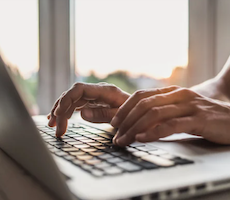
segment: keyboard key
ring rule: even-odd
[[[176,158],[174,158],[173,161],[177,164],[182,165],[195,163],[193,161],[185,159],[178,157]]]
[[[129,152],[134,152],[139,151],[137,149],[130,147],[126,147],[126,150]]]
[[[100,149],[106,149],[106,147],[104,146],[95,146],[95,148]]]
[[[145,144],[144,143],[140,143],[136,142],[129,145],[131,147],[136,147],[145,146]]]
[[[110,140],[104,140],[106,139],[98,141],[104,144],[109,143],[112,141]]]
[[[87,143],[88,145],[93,146],[99,146],[103,144],[96,142],[92,142],[94,143]]]
[[[46,139],[45,141],[50,143],[53,144],[51,143],[56,144],[57,140],[56,138],[51,137],[50,139]],[[58,142],[59,142],[59,141],[58,140]]]
[[[70,152],[69,154],[73,156],[79,156],[86,155],[86,153],[82,151],[79,151],[75,152]]]
[[[83,161],[77,160],[72,160],[73,163],[78,166],[83,164]]]
[[[63,151],[68,152],[72,152],[79,151],[79,149],[73,147],[71,148],[62,148]]]
[[[117,163],[116,165],[121,168],[125,170],[125,171],[132,172],[141,170],[141,167],[130,162],[120,162],[122,163]]]
[[[143,151],[149,151],[147,152],[152,151],[159,150],[155,147],[151,146],[142,146],[140,147],[136,147],[138,150]]]
[[[98,164],[102,162],[100,159],[94,158],[90,160],[86,160],[85,162],[90,165],[93,165]]]
[[[55,149],[52,145],[48,144],[46,144],[47,148],[50,149]]]
[[[96,134],[98,135],[108,139],[112,139],[114,137],[108,134],[100,133],[101,134]]]
[[[67,138],[69,139],[63,139],[64,142],[75,142],[76,140],[72,138]]]
[[[94,140],[90,139],[89,139],[80,140],[83,142],[86,143],[91,143],[96,142]]]
[[[92,128],[90,129],[91,128],[87,128],[86,130],[91,133],[96,134],[104,134],[105,132],[105,131]]]
[[[104,171],[106,174],[111,175],[117,175],[122,173],[123,172],[122,169],[121,169],[117,167],[108,167],[110,168],[105,168]]]
[[[82,164],[81,167],[82,168],[85,170],[90,171],[93,169],[93,166],[85,164]]]
[[[159,149],[152,151],[147,151],[151,154],[156,155],[160,155],[167,154],[167,152],[163,150]]]
[[[137,152],[133,152],[132,154],[137,157],[142,157],[150,154],[146,153],[148,152],[138,151]]]
[[[61,148],[59,149],[66,148],[71,148],[73,147],[65,143],[63,144],[59,144],[53,145],[57,148]]]
[[[102,177],[104,174],[105,173],[100,170],[94,169],[92,171],[91,169],[91,173],[95,176],[98,177]]]
[[[69,155],[62,157],[67,160],[71,161],[75,159],[73,156]]]
[[[173,161],[162,158],[158,156],[152,155],[148,155],[141,158],[144,160],[152,163],[153,163],[159,166],[165,167],[169,167],[175,165],[175,163]]]
[[[99,137],[96,135],[90,134],[92,135],[87,135],[88,138],[92,138],[93,139]],[[103,139],[104,139],[104,138],[103,137]]]
[[[76,141],[76,140],[72,142],[68,142],[68,144],[73,145],[78,145],[85,144],[79,141]]]
[[[74,145],[74,147],[81,149],[91,147],[89,145],[83,144],[81,145]]]
[[[57,148],[61,148],[59,149],[66,148],[72,148],[72,146],[65,143],[63,144],[59,144],[54,146]]]
[[[45,136],[42,136],[45,141],[48,141],[48,139],[52,139],[51,142],[54,138],[53,137],[48,135],[43,135]]]
[[[80,137],[75,138],[80,141],[88,138],[82,136]]]
[[[142,160],[138,162],[138,166],[139,165],[144,168],[147,169],[156,169],[160,167],[158,166],[153,163]]]
[[[111,154],[115,156],[120,156],[124,155],[124,152],[112,152]]]
[[[105,140],[105,138],[97,136],[96,136],[92,139],[99,140],[97,141]]]
[[[87,152],[94,152],[98,150],[95,148],[85,148],[83,149],[82,150],[82,151]]]
[[[112,147],[108,147],[104,149],[104,151],[110,153],[117,152],[117,150],[118,149],[114,148],[114,146],[110,146]]]
[[[93,158],[93,156],[87,155],[81,155],[76,157],[80,160],[85,160],[83,161],[89,160]]]
[[[65,143],[61,141],[56,141],[58,140],[54,141],[48,141],[49,144],[54,145],[64,145]]]
[[[167,153],[167,154],[160,155],[160,157],[165,158],[171,160],[177,158],[177,156],[172,155]]]
[[[117,163],[125,161],[124,160],[120,158],[117,157],[108,159],[106,160],[110,163]]]
[[[104,152],[98,151],[94,152],[89,152],[90,155],[95,156],[99,156],[103,154],[104,154]]]
[[[61,157],[66,156],[68,156],[68,153],[61,151],[57,151],[53,153],[56,153],[54,154]]]
[[[61,136],[62,141],[63,140],[66,140],[71,139],[69,136],[65,135],[63,136]]]
[[[106,154],[105,152],[105,154],[98,156],[100,158],[105,160],[108,159],[115,157],[110,154]]]
[[[102,162],[100,163],[95,165],[95,167],[100,168],[98,169],[102,169],[107,168],[112,166],[112,165],[106,162]]]

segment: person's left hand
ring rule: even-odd
[[[118,128],[118,132],[114,138],[113,142],[120,146],[127,146],[135,141],[142,142],[151,142],[170,135],[174,133],[179,133],[184,132],[195,135],[201,136],[210,141],[223,144],[230,144],[230,136],[229,132],[230,128],[230,105],[227,103],[208,98],[200,95],[189,89],[177,87],[172,91],[155,95],[149,97],[145,95],[146,91],[142,90],[135,93],[121,106],[111,122],[114,127]]]

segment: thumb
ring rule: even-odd
[[[81,114],[82,118],[86,120],[86,121],[98,123],[109,123],[112,119],[116,113],[118,109],[116,108],[84,108],[81,110]]]

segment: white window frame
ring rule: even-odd
[[[75,19],[74,12],[75,8],[74,4],[74,0],[39,0],[39,56],[40,66],[39,73],[38,96],[38,103],[40,110],[40,114],[47,114],[52,106],[55,100],[60,96],[63,91],[67,90],[74,81],[75,67],[75,26]]]

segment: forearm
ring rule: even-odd
[[[229,58],[221,71],[215,78],[211,79],[200,84],[192,87],[191,89],[196,92],[210,98],[216,99],[224,101],[230,101],[230,56]]]
[[[222,79],[216,77],[214,78],[209,80],[202,83],[198,85],[193,86],[191,89],[196,92],[202,95],[210,98],[217,99],[223,101],[230,101],[230,100],[227,94],[226,93],[225,89],[225,85]]]

